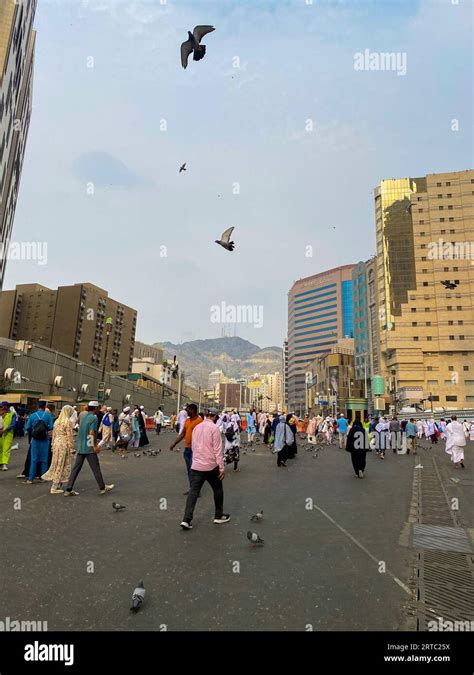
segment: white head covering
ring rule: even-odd
[[[123,412],[126,413],[128,413],[130,411],[130,407],[128,406],[127,406],[123,408]]]

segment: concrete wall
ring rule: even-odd
[[[18,396],[22,395],[22,401],[32,406],[39,397],[56,402],[58,407],[66,403],[77,405],[97,398],[98,385],[101,377],[101,370],[81,362],[60,352],[38,345],[30,343],[31,348],[24,353],[15,349],[15,342],[0,337],[0,396],[8,401],[10,391],[16,397],[10,396],[11,400],[18,401]],[[176,411],[177,394],[165,386],[165,396],[163,400],[163,388],[159,385],[156,391],[140,386],[133,382],[107,373],[105,377],[106,387],[111,389],[111,394],[106,403],[114,408],[120,409],[127,394],[131,396],[130,403],[144,405],[148,414],[153,414],[160,404],[166,415]],[[21,382],[6,382],[4,376],[7,368],[13,368],[21,374]],[[55,387],[53,383],[56,376],[62,376],[63,380],[61,387]],[[83,384],[90,386],[88,393],[81,395],[80,391]],[[187,403],[187,397],[182,397],[182,402]]]

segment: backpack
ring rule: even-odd
[[[225,432],[226,439],[230,442],[231,442],[234,440],[235,436],[235,432],[233,426],[230,426]]]
[[[46,424],[43,419],[38,416],[38,421],[34,425],[32,429],[32,437],[34,440],[41,441],[47,440],[47,434],[48,430]]]

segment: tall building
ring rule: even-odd
[[[90,283],[79,284],[63,286],[54,291],[38,284],[29,284],[17,285],[15,290],[0,292],[0,336],[16,340],[27,340],[47,346],[94,366],[103,367],[106,341],[106,321],[109,317],[113,320],[109,341],[106,366],[107,371],[124,371],[131,372],[134,350],[137,311],[108,297],[108,292]]]
[[[265,377],[267,382],[268,390],[268,396],[270,400],[270,406],[272,410],[276,409],[281,411],[283,407],[283,379],[281,373],[278,371],[272,374],[267,374]]]
[[[33,65],[36,33],[32,30],[36,7],[36,0],[0,0],[0,290],[3,285],[8,248],[10,243],[26,143],[32,107]]]
[[[219,369],[217,369],[209,373],[208,380],[208,390],[214,390],[218,389],[218,385],[225,380],[225,377],[223,371]]]
[[[288,404],[289,410],[300,411],[305,407],[306,392],[305,375],[308,363],[320,354],[327,351],[336,343],[338,338],[353,337],[352,274],[354,264],[339,267],[296,281],[288,293]]]
[[[355,356],[355,379],[363,384],[364,397],[368,400],[370,413],[372,409],[371,377],[379,372],[379,353],[377,295],[377,275],[376,258],[373,257],[367,261],[358,263],[353,272],[353,312]]]
[[[288,404],[288,339],[285,339],[283,343],[283,402],[285,409]]]
[[[139,341],[135,341],[134,350],[134,358],[139,359],[147,359],[151,358],[154,364],[163,364],[164,357],[164,353],[162,348],[158,346],[154,345],[150,345]]]
[[[384,180],[375,189],[375,208],[377,243],[377,279],[379,298],[378,318],[380,341],[380,374],[384,376],[391,403],[396,408],[416,403],[432,394],[434,408],[474,408],[474,170],[447,173],[430,174],[425,177]],[[442,281],[454,282],[455,288],[447,289]]]

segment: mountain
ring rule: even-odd
[[[242,338],[236,336],[211,339],[189,341],[181,344],[174,344],[170,342],[154,343],[163,348],[166,358],[172,360],[175,354],[181,369],[185,372],[187,382],[207,389],[209,373],[217,369],[222,370],[226,377],[237,379],[243,377],[249,378],[256,373],[262,374],[273,373],[277,371],[282,372],[282,348],[274,346],[261,348]]]

